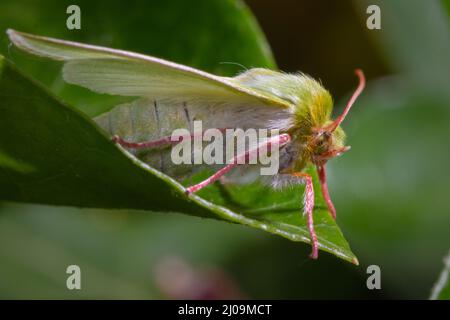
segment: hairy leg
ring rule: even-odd
[[[318,243],[317,236],[314,229],[313,213],[314,205],[314,191],[312,178],[309,174],[303,173],[293,173],[294,176],[304,179],[305,184],[304,203],[304,212],[307,216],[307,225],[310,235],[312,250],[310,256],[313,260],[318,258]]]
[[[262,143],[255,148],[236,156],[231,160],[231,162],[208,178],[201,182],[197,184],[187,188],[186,193],[188,194],[193,193],[203,188],[219,179],[240,163],[242,159],[246,160],[242,163],[248,163],[252,159],[257,158],[258,153],[261,148],[265,148],[270,149],[270,147],[276,145],[280,146],[284,145],[290,141],[290,136],[287,134],[283,134],[273,137]]]

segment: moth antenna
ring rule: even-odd
[[[225,61],[223,62],[219,62],[219,64],[227,64],[234,65],[242,67],[245,71],[246,71],[250,70],[242,64],[235,62],[229,62]]]
[[[328,129],[329,132],[333,132],[343,121],[347,115],[351,108],[354,103],[363,90],[365,86],[366,81],[365,78],[363,71],[361,69],[357,69],[356,68],[355,73],[359,78],[359,84],[357,88],[354,92],[352,96],[341,115],[332,123]]]
[[[319,178],[322,194],[332,217],[334,218],[332,219],[336,219],[336,210],[332,201],[329,194],[326,175],[326,169],[325,164],[321,164],[316,166]]]

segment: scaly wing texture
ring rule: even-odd
[[[160,100],[185,101],[191,101],[199,103],[233,103],[257,105],[261,104],[281,108],[291,108],[291,103],[269,92],[252,88],[239,80],[239,76],[234,78],[220,77],[189,67],[146,55],[96,46],[33,35],[11,30],[6,31],[10,39],[15,45],[23,50],[33,54],[65,62],[63,69],[63,78],[69,83],[81,86],[96,92],[119,95],[147,97]]]

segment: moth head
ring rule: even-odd
[[[340,155],[350,149],[350,146],[344,146],[345,134],[340,125],[347,115],[357,98],[361,93],[365,86],[365,78],[363,72],[358,68],[355,72],[359,79],[359,84],[341,115],[334,120],[322,127],[318,128],[313,128],[313,132],[312,139],[310,143],[310,147],[312,150],[312,162],[318,166],[322,166],[330,159]]]
[[[310,142],[310,147],[312,150],[312,160],[314,164],[319,165],[323,165],[330,159],[340,155],[350,149],[350,146],[344,146],[345,137],[345,133],[341,127],[337,127],[334,131],[331,132],[323,128],[313,130],[313,136],[311,144]]]

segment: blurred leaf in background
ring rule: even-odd
[[[342,219],[351,240],[368,262],[382,266],[383,278],[393,289],[402,291],[402,295],[410,298],[427,296],[425,288],[431,288],[441,258],[450,247],[450,209],[446,200],[450,187],[450,180],[442,177],[449,177],[450,150],[447,146],[450,136],[450,24],[441,1],[396,1],[366,1],[365,4],[379,4],[382,14],[382,29],[374,32],[367,30],[392,68],[392,74],[372,81],[360,102],[361,107],[354,110],[355,121],[348,121],[346,127],[354,152],[336,162],[331,188],[335,192],[337,205],[346,213]],[[361,3],[358,7],[363,14],[365,6]]]

